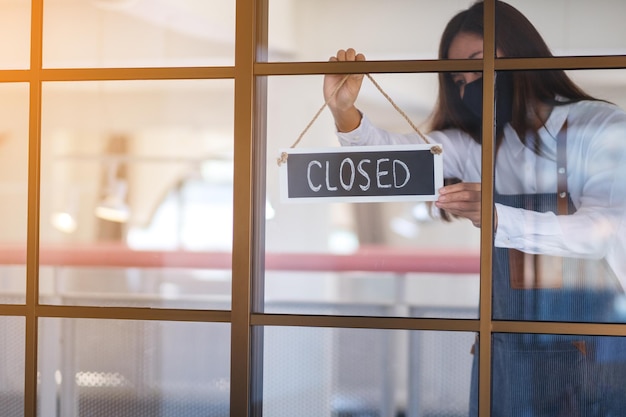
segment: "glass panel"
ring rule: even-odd
[[[25,331],[25,322],[23,317],[0,317],[0,334],[2,334],[2,354],[0,364],[0,415],[10,417],[22,417],[24,414],[24,383],[25,365],[24,361]]]
[[[370,59],[382,60],[387,59],[433,59],[438,57],[438,47],[441,35],[448,21],[459,11],[467,7],[467,0],[449,0],[437,2],[422,0],[383,2],[365,2],[358,0],[270,0],[269,23],[269,61],[326,61],[339,49],[354,48],[363,53]]]
[[[513,6],[528,19],[544,39],[554,55],[560,56],[565,55],[575,56],[588,55],[622,55],[626,53],[626,29],[623,23],[623,17],[626,13],[626,3],[620,0],[600,0],[591,2],[571,0],[563,0],[546,2],[541,0],[509,0],[508,3]],[[502,15],[496,14],[497,22],[501,23],[503,30],[500,35],[502,39],[509,38],[514,41],[509,44],[518,52],[510,56],[527,57],[544,56],[534,48],[535,42],[520,38],[522,29],[517,29],[519,20],[511,14]]]
[[[0,69],[25,69],[30,67],[30,46],[31,16],[30,1],[22,0],[2,0],[0,3],[2,13],[0,13],[0,37],[9,41],[0,43]]]
[[[46,0],[44,14],[44,42],[43,61],[44,67],[145,67],[234,65],[234,30],[235,0],[162,0],[150,2],[131,0]]]
[[[0,303],[24,303],[27,220],[28,179],[29,101],[29,89],[26,83],[1,83],[0,88],[0,101],[2,120],[0,130],[0,146],[2,150],[0,154],[0,197],[2,201],[0,208],[0,278]]]
[[[167,306],[198,308],[230,308],[230,257],[232,242],[232,205],[233,89],[231,80],[155,81],[45,83],[43,93],[41,239],[42,261],[41,292],[47,303],[73,304]]]
[[[567,71],[567,75],[586,92],[594,97],[611,102],[623,109],[626,109],[626,70],[621,69],[617,70],[589,70]]]
[[[279,179],[281,167],[275,161],[281,150],[291,147],[324,101],[321,92],[322,78],[317,76],[272,77],[268,80],[267,189],[268,204],[266,228],[266,311],[318,310],[325,312],[360,306],[360,314],[406,315],[411,314],[457,317],[477,316],[478,295],[479,229],[466,220],[441,221],[439,211],[429,202],[415,200],[358,203],[348,200],[342,202],[308,201],[285,202]],[[360,129],[343,137],[344,142],[375,144],[384,135],[376,127],[391,133],[393,142],[399,150],[406,143],[424,143],[407,122],[369,80],[365,79],[356,105],[367,117]],[[437,95],[437,74],[378,74],[373,78],[409,118],[426,133],[435,125],[430,117]],[[430,134],[430,143],[444,143],[444,177],[462,177],[466,182],[480,182],[480,146],[467,135],[456,132]],[[298,145],[297,150],[336,148],[340,145],[330,111],[326,109],[311,126]],[[457,102],[456,109],[465,119],[471,112],[461,107],[459,92],[448,75],[451,99]]]
[[[228,324],[169,322],[149,322],[110,320],[64,319],[42,319],[40,327],[39,364],[40,369],[38,415],[42,417],[81,416],[85,415],[130,417],[153,416],[157,415],[166,417],[197,416],[225,417],[229,415],[230,377],[230,328]]]
[[[626,339],[622,337],[601,337],[569,335],[493,334],[493,394],[492,415],[529,415],[540,417],[563,415],[624,415],[626,411],[626,393],[623,382],[626,375]]]
[[[437,46],[446,25],[457,13],[467,9],[467,3],[460,1],[430,2],[426,0],[407,2],[381,3],[368,3],[366,7],[356,0],[314,2],[310,1],[287,2],[274,0],[270,2],[270,60],[285,61],[327,60],[337,49],[351,47],[358,49],[371,59],[437,59]],[[591,3],[566,0],[552,1],[547,5],[541,0],[510,0],[513,10],[504,3],[496,18],[502,25],[502,32],[498,32],[502,45],[504,56],[531,57],[542,56],[533,46],[533,42],[519,42],[519,33],[526,30],[518,24],[528,19],[545,39],[555,55],[623,55],[626,50],[626,38],[621,18],[626,12],[626,5],[621,0],[603,0]],[[471,16],[463,22],[461,30],[470,31],[482,24],[482,11],[479,6],[472,15],[478,19],[474,24]],[[351,16],[348,23],[345,16]]]
[[[446,25],[457,13],[468,8],[468,2],[452,0],[434,2],[427,0],[364,3],[358,0],[289,1],[285,0],[271,0],[269,18],[269,61],[325,61],[339,49],[352,47],[362,52],[370,59],[437,59],[440,39]],[[544,38],[555,55],[622,55],[626,53],[626,31],[622,18],[626,13],[626,3],[620,0],[603,0],[591,2],[564,0],[546,2],[542,0],[511,0],[507,2],[530,21]],[[523,57],[539,56],[536,50],[522,48],[533,43],[519,41],[519,31],[515,30],[517,20],[510,14],[498,15],[497,20],[502,23],[502,37],[512,36],[510,56]],[[465,28],[475,26],[466,20]],[[480,11],[475,16],[482,18]]]
[[[275,416],[318,416],[322,415],[345,416],[454,416],[467,415],[470,395],[470,379],[473,357],[469,352],[474,339],[474,334],[457,332],[405,331],[323,328],[267,327],[264,331],[263,415]]]
[[[514,119],[504,129],[503,139],[497,155],[496,178],[498,228],[495,239],[494,274],[494,317],[500,319],[590,322],[613,322],[626,320],[623,289],[626,282],[625,256],[626,184],[623,180],[626,176],[626,114],[618,104],[626,103],[626,70],[613,71],[577,71],[569,73],[585,93],[574,87],[566,73],[559,71],[534,71],[498,73],[496,78],[506,75],[514,85],[533,85],[537,90],[511,91],[519,100],[513,101],[503,87],[498,94],[498,114],[530,114],[525,120]],[[586,94],[591,94],[600,99],[611,98],[616,104],[596,100]],[[529,132],[519,137],[518,131]],[[522,107],[519,101],[530,104]],[[500,123],[508,120],[504,115]]]

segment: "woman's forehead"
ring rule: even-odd
[[[483,38],[477,34],[465,32],[461,32],[453,38],[448,51],[448,59],[471,59],[482,58],[483,50]]]

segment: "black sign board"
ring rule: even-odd
[[[313,149],[294,149],[284,150],[287,155],[286,161],[281,164],[281,191],[284,201],[342,201],[363,202],[412,200],[416,201],[435,200],[439,189],[443,184],[441,145],[423,145],[381,146],[362,146]]]

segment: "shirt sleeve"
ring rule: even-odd
[[[496,247],[514,248],[529,253],[546,253],[551,251],[556,252],[555,248],[547,249],[556,243],[564,241],[564,235],[559,226],[559,222],[556,214],[550,212],[542,213],[508,206],[497,203],[495,204],[498,223],[494,243]],[[547,243],[550,239],[553,243],[551,244]],[[554,256],[558,253],[552,253]]]
[[[430,143],[441,144],[443,148],[444,176],[457,178],[467,181],[480,182],[480,173],[475,169],[468,169],[468,166],[479,166],[474,160],[480,157],[480,146],[474,142],[470,137],[457,130],[452,130],[430,132],[426,137]],[[390,145],[424,144],[423,139],[416,133],[405,134],[392,132],[379,128],[372,124],[367,115],[363,114],[360,125],[351,132],[337,132],[339,143],[343,146]]]
[[[357,128],[349,132],[336,132],[341,146],[385,145],[395,145],[418,144],[423,142],[417,134],[403,134],[386,131],[375,126],[371,123],[367,116],[363,114],[361,122]]]

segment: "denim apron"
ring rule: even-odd
[[[492,417],[626,417],[626,338],[600,336],[493,333],[492,341]],[[589,260],[563,257],[563,282],[559,288],[514,289],[510,283],[509,250],[505,248],[494,248],[493,260],[493,320],[519,320],[608,323],[621,321],[615,313],[616,302],[623,292],[617,278],[604,260]],[[556,193],[525,195],[495,195],[494,201],[509,206],[544,212],[551,211],[556,213]],[[472,376],[470,416],[477,417],[478,351],[476,343]],[[576,210],[568,195],[569,214]]]

